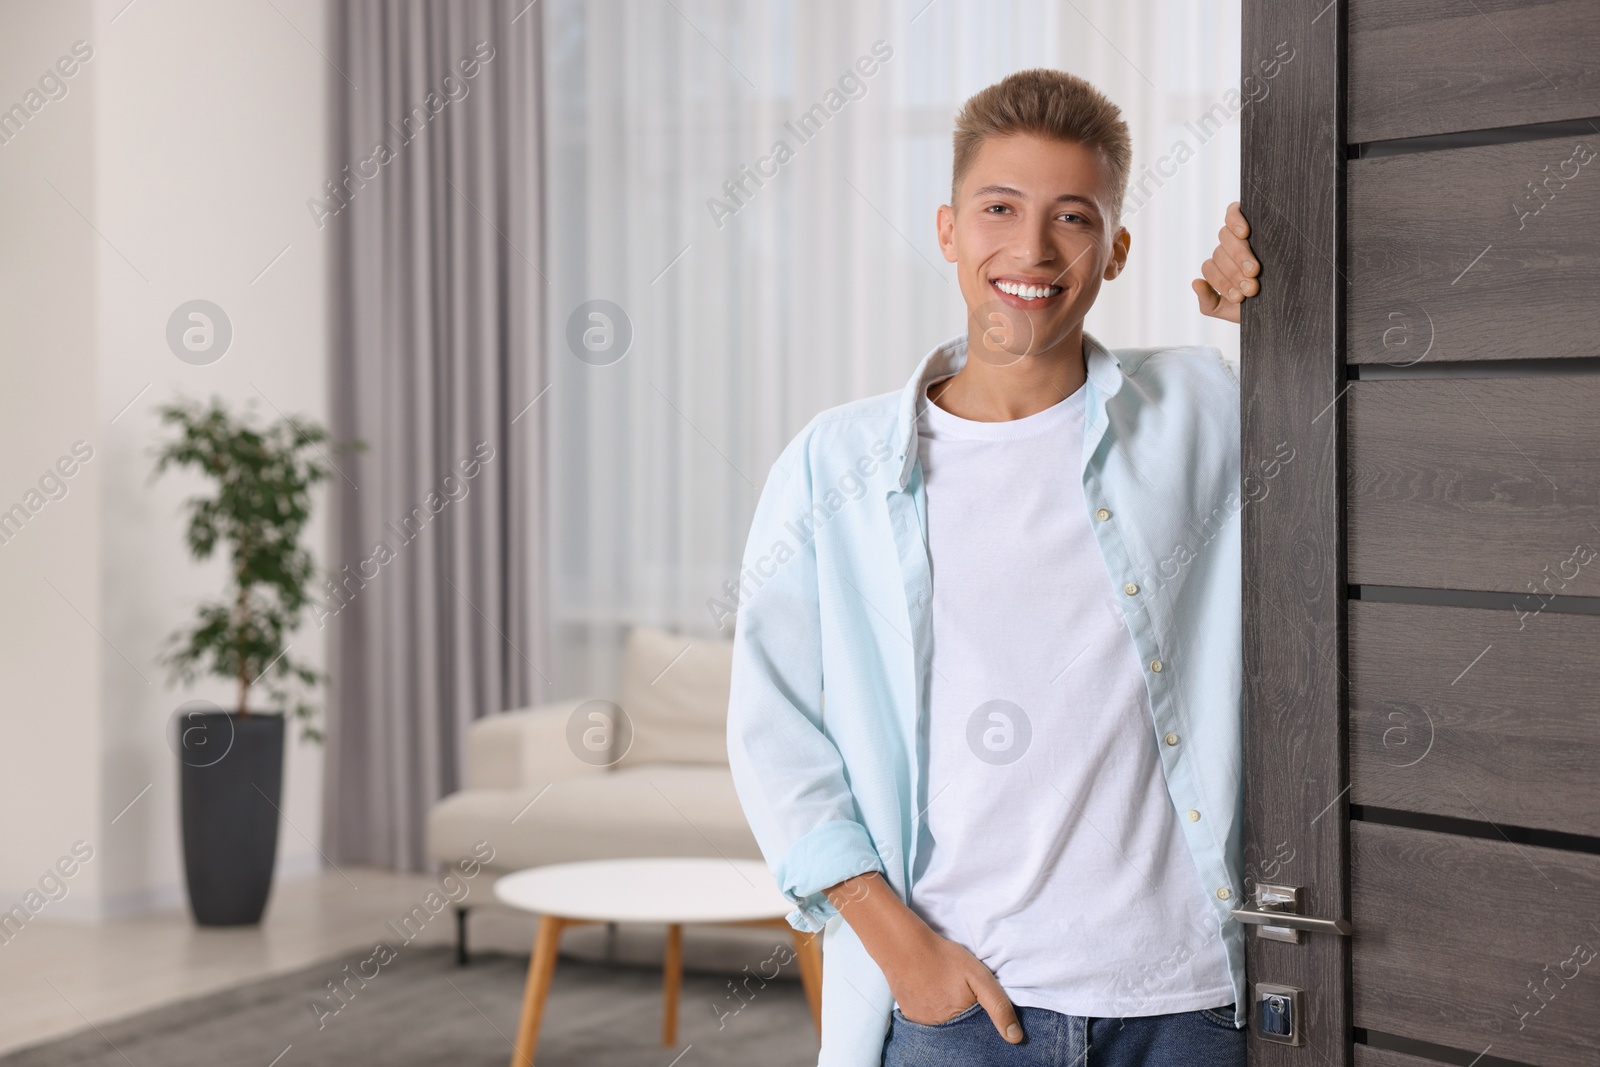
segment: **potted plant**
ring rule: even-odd
[[[320,425],[287,417],[260,430],[232,416],[217,398],[207,407],[185,400],[160,408],[161,423],[177,427],[177,437],[160,446],[153,478],[172,466],[192,469],[209,479],[212,491],[187,499],[187,544],[195,560],[209,560],[221,547],[228,560],[228,584],[221,598],[200,604],[194,626],[173,632],[163,659],[175,680],[190,683],[203,674],[228,679],[238,694],[231,712],[204,701],[190,701],[175,715],[175,750],[179,753],[182,835],[186,879],[194,920],[208,926],[249,925],[260,920],[270,891],[278,835],[286,716],[300,719],[304,739],[320,740],[315,708],[303,695],[324,679],[293,650],[292,640],[310,596],[314,560],[300,540],[311,513],[311,489],[333,472],[322,448],[330,436]]]

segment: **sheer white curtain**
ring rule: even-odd
[[[1136,181],[1123,219],[1134,235],[1129,271],[1104,289],[1087,327],[1110,346],[1204,342],[1237,353],[1236,328],[1200,318],[1188,283],[1214,245],[1225,204],[1238,195],[1238,3],[1185,0],[882,0],[547,0],[549,353],[549,517],[552,677],[565,693],[608,691],[625,629],[643,623],[699,634],[716,632],[711,603],[736,574],[747,526],[766,473],[786,441],[819,409],[901,386],[924,351],[964,328],[964,304],[934,237],[934,211],[949,198],[952,117],[967,96],[1018,69],[1048,65],[1085,76],[1121,105],[1134,133]]]

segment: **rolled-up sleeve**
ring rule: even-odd
[[[837,911],[822,891],[852,876],[883,868],[850,789],[840,752],[824,730],[822,640],[815,547],[808,520],[811,509],[811,479],[803,434],[790,443],[771,470],[756,509],[744,555],[734,640],[727,737],[730,769],[745,816],[783,895],[797,906],[787,921],[801,931],[818,931]]]

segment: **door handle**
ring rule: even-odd
[[[1318,918],[1277,911],[1262,911],[1243,909],[1232,909],[1231,913],[1234,918],[1244,924],[1281,927],[1309,932],[1328,933],[1349,936],[1353,934],[1353,928],[1347,920]]]
[[[1328,919],[1304,915],[1303,892],[1301,887],[1258,883],[1255,889],[1255,908],[1234,908],[1230,914],[1239,922],[1258,927],[1257,936],[1299,944],[1302,932],[1327,933],[1342,936],[1353,936],[1353,926],[1346,919]]]

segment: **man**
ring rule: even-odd
[[[969,99],[957,118],[951,203],[938,209],[938,238],[968,307],[968,332],[928,353],[904,390],[822,412],[792,441],[773,466],[752,522],[736,633],[728,731],[730,764],[745,813],[801,929],[826,931],[821,1065],[1068,1064],[1203,1067],[1244,1063],[1242,933],[1228,912],[1241,897],[1239,447],[1237,382],[1215,348],[1107,349],[1082,329],[1100,286],[1125,268],[1131,236],[1118,222],[1132,151],[1117,107],[1082,79],[1053,70],[1020,71]],[[1194,287],[1202,313],[1238,322],[1240,303],[1260,289],[1237,203]]]

